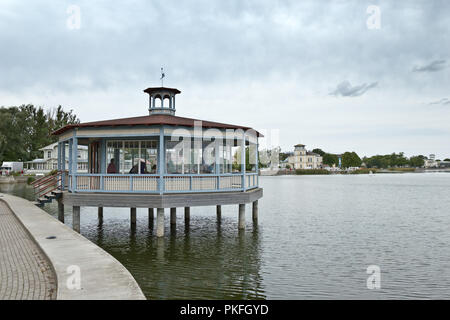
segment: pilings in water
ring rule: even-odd
[[[175,225],[176,223],[176,207],[172,208],[170,208],[170,223],[171,225]]]
[[[256,222],[258,219],[258,200],[255,200],[252,205],[252,217],[254,222]]]
[[[73,206],[73,220],[72,218],[73,224],[73,230],[79,233],[80,233],[80,206]]]
[[[103,207],[98,207],[98,219],[100,223],[103,221]]]
[[[217,220],[220,221],[221,219],[222,210],[221,209],[221,205],[217,205],[216,208],[216,212]]]
[[[184,210],[185,220],[185,224],[188,225],[189,225],[190,221],[190,207],[185,207]]]
[[[130,218],[131,226],[134,227],[136,226],[136,208],[130,208]]]
[[[148,208],[148,223],[150,228],[152,228],[154,223],[154,208]]]
[[[64,205],[61,199],[59,199],[58,202],[58,220],[63,223],[64,223]]]
[[[164,235],[164,208],[157,208],[157,223],[156,236],[159,237],[163,237]]]
[[[164,208],[157,208],[156,219],[156,237],[164,237],[164,223],[165,219],[164,214]],[[80,206],[73,206],[73,228],[76,232],[80,232]],[[238,227],[240,230],[245,229],[245,204],[239,204],[238,217]],[[132,228],[136,228],[137,218],[137,210],[135,206],[130,209],[130,223]],[[252,219],[255,224],[258,220],[258,200],[252,201]],[[154,212],[154,208],[148,208],[148,218],[149,228],[153,228],[155,217]],[[60,201],[58,201],[58,220],[64,223],[64,204]],[[172,227],[176,225],[176,207],[172,207],[170,210],[170,223]],[[184,207],[184,213],[185,225],[190,225],[190,207]],[[216,205],[216,213],[218,222],[220,222],[222,217],[222,205]],[[99,222],[103,222],[103,207],[98,207],[98,216]]]
[[[245,204],[239,204],[239,217],[238,228],[241,229],[245,229]]]

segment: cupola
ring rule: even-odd
[[[143,91],[149,94],[149,115],[160,114],[164,114],[175,115],[175,95],[182,92],[175,88],[159,87],[150,87]]]

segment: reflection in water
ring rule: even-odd
[[[134,272],[136,279],[149,298],[160,299],[265,299],[260,279],[259,270],[260,251],[258,238],[244,232],[237,233],[235,228],[227,237],[221,236],[222,232],[211,219],[202,217],[197,221],[195,216],[190,226],[171,227],[171,233],[164,238],[148,237],[144,248],[140,248],[140,241],[130,242],[130,251],[126,254],[134,261],[129,271],[143,269],[147,272]],[[229,229],[237,227],[231,220]],[[109,252],[116,252],[116,256],[120,260],[117,249]],[[137,252],[132,252],[131,248],[135,248]],[[258,283],[251,283],[257,278]],[[140,233],[138,237],[144,234]]]

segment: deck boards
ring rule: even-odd
[[[250,203],[263,197],[263,188],[257,188],[243,192],[242,191],[232,192],[180,193],[158,195],[160,194],[137,194],[115,193],[76,193],[64,192],[62,199],[64,205],[75,206],[112,207],[158,208],[185,207],[224,205]]]

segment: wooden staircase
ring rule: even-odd
[[[62,177],[65,172],[59,171],[53,174],[45,176],[36,180],[31,183],[34,189],[35,199],[36,199],[35,204],[40,207],[44,206],[47,203],[49,203],[56,199],[59,199],[62,195]]]

